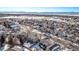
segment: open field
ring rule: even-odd
[[[0,50],[3,51],[79,51],[79,16],[77,15],[44,15],[28,14],[0,14],[1,18],[0,16]]]

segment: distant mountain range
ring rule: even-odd
[[[21,12],[23,11],[18,12],[14,11],[16,12],[0,12],[0,14],[29,14],[42,15],[79,15],[79,12]]]

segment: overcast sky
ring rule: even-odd
[[[79,7],[79,0],[0,0],[0,7]]]
[[[79,0],[0,0],[0,13],[1,11],[24,11],[24,12],[79,12],[79,2],[78,2]],[[53,7],[56,7],[56,8],[53,8]],[[29,7],[27,8],[27,7]],[[35,7],[37,7],[35,8]],[[75,6],[76,6],[76,7]],[[78,7],[77,6],[78,6]],[[57,8],[58,7],[58,8]],[[62,7],[62,8],[61,8]],[[75,7],[75,8],[74,7]]]

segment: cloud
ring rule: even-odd
[[[78,0],[73,1],[75,0],[0,0],[0,7],[55,7],[66,6],[70,7],[68,6],[76,6],[77,7],[79,5]]]

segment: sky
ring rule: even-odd
[[[79,7],[79,0],[0,0],[0,7]]]
[[[19,12],[79,12],[79,7],[0,7],[0,12],[5,12],[3,11],[11,12],[13,11],[16,12],[14,11]]]

